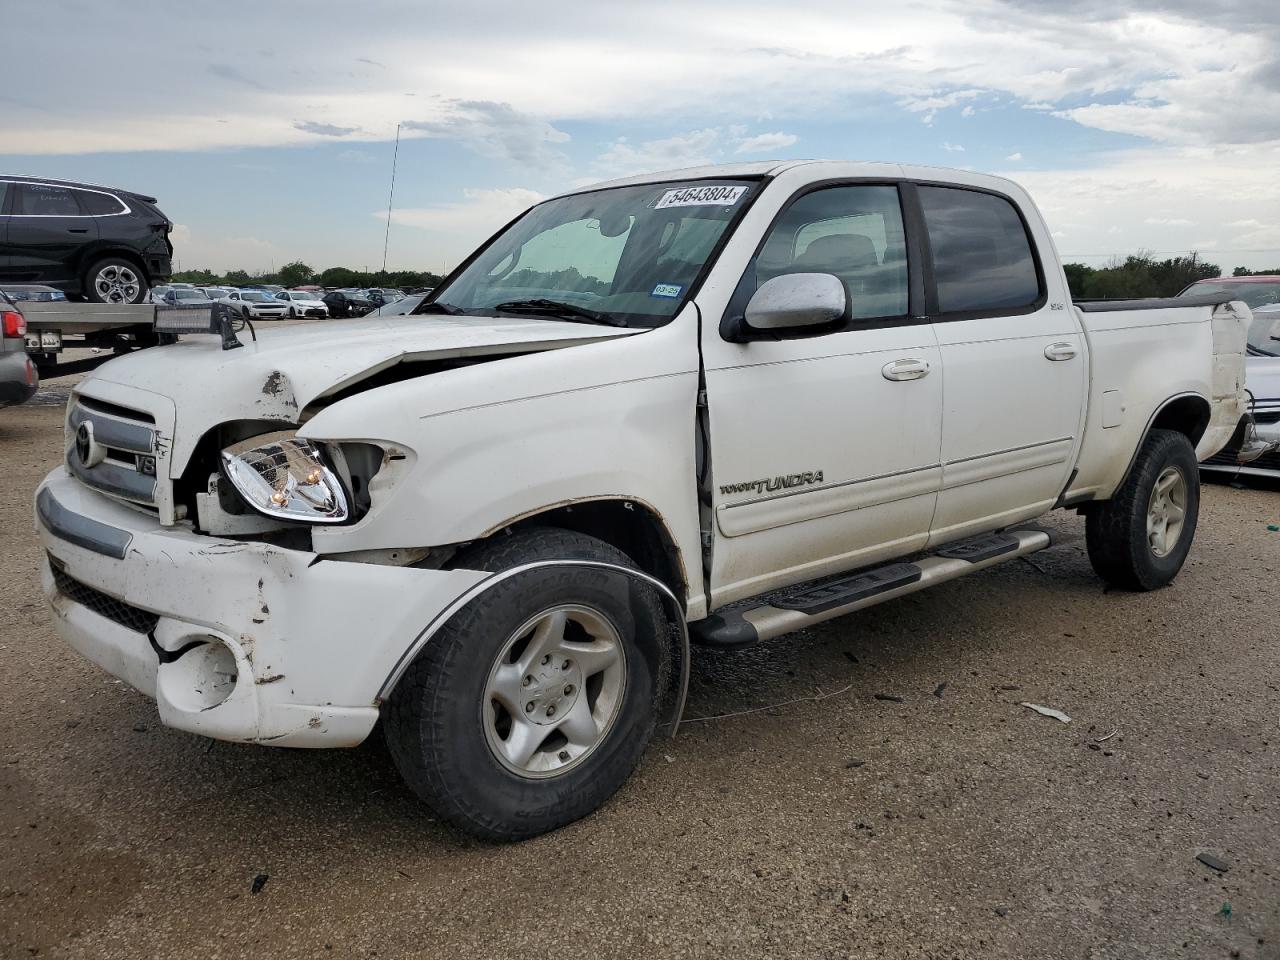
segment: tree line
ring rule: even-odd
[[[1072,296],[1078,299],[1100,299],[1164,297],[1175,296],[1193,282],[1221,277],[1223,273],[1219,265],[1202,260],[1196,252],[1159,261],[1145,251],[1122,258],[1114,258],[1101,268],[1078,263],[1066,263],[1064,267]],[[1280,268],[1256,271],[1237,266],[1231,274],[1235,277],[1258,275],[1280,274]]]
[[[171,275],[172,281],[211,286],[222,284],[237,286],[252,284],[276,284],[289,288],[310,285],[318,285],[326,287],[389,288],[411,289],[436,286],[443,277],[428,271],[359,271],[344,267],[332,267],[318,272],[302,261],[292,261],[274,272],[231,270],[221,274],[207,269],[182,270]]]
[[[1125,298],[1172,297],[1196,280],[1216,278],[1223,275],[1219,265],[1202,260],[1197,252],[1158,261],[1148,252],[1141,251],[1123,258],[1116,257],[1100,268],[1080,263],[1068,263],[1063,265],[1073,298]],[[318,273],[303,262],[294,260],[273,273],[232,270],[220,275],[208,270],[187,270],[173,274],[173,281],[210,285],[225,284],[240,286],[251,283],[278,284],[289,288],[315,284],[327,287],[379,287],[413,289],[438,285],[442,276],[426,271],[359,271],[344,267],[331,267]],[[1236,277],[1265,274],[1280,274],[1280,267],[1257,271],[1237,266],[1231,275]]]

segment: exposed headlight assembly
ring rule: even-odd
[[[269,438],[256,437],[223,450],[221,456],[226,476],[249,505],[268,517],[314,523],[342,523],[350,517],[349,500],[339,479],[325,461],[319,448],[309,441],[290,434],[278,434]]]

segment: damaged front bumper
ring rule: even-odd
[[[352,746],[364,740],[378,718],[378,691],[428,623],[487,575],[471,570],[444,571],[344,561],[263,543],[206,537],[183,527],[162,527],[156,519],[85,487],[59,468],[45,478],[36,493],[36,527],[46,552],[41,578],[59,636],[84,656],[155,700],[162,724],[216,739],[300,747]]]

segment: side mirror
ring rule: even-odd
[[[851,312],[851,303],[844,283],[834,275],[825,273],[795,273],[776,277],[762,284],[748,302],[743,316],[749,331],[769,331],[800,334],[815,333],[848,320]]]

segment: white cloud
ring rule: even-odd
[[[974,108],[970,105],[966,105],[961,111],[961,116],[966,118],[971,117],[975,114]]]
[[[949,142],[944,142],[942,145],[942,149],[947,152],[965,152],[964,146],[957,144],[953,144]]]
[[[737,144],[734,152],[738,154],[767,153],[788,147],[796,143],[798,139],[797,135],[781,132],[763,133],[741,139]],[[741,129],[739,126],[733,129]]]
[[[1004,158],[1008,161],[1012,161],[1014,162],[1021,161],[1023,158],[1021,152],[1015,152]]]
[[[1146,217],[1142,222],[1147,225],[1164,226],[1186,226],[1193,225],[1193,221],[1183,218],[1164,218]]]
[[[343,162],[365,164],[376,162],[377,158],[370,152],[366,150],[356,149],[349,149],[341,151],[337,156],[337,159]]]
[[[504,188],[500,189],[464,189],[462,201],[443,204],[431,207],[394,209],[391,216],[392,223],[437,232],[454,234],[459,233],[476,236],[487,236],[527,208],[546,198],[541,193],[523,188]],[[372,216],[385,222],[386,210],[373,211]]]
[[[1020,170],[1005,173],[1028,189],[1050,226],[1058,229],[1070,221],[1070,245],[1059,247],[1064,258],[1096,264],[1143,249],[1164,256],[1213,249],[1213,260],[1228,272],[1235,266],[1272,267],[1280,258],[1280,217],[1271,220],[1272,227],[1254,215],[1260,210],[1280,211],[1280,183],[1273,174],[1278,143],[1239,148],[1147,148],[1117,152],[1100,157],[1094,169]],[[1161,221],[1176,219],[1195,224],[1241,224],[1225,227],[1216,236],[1201,228],[1192,236]],[[1152,217],[1151,210],[1176,212],[1178,216]],[[1258,228],[1242,225],[1248,219],[1262,223]]]
[[[721,131],[715,128],[708,128],[674,136],[634,143],[626,138],[620,138],[612,143],[606,151],[597,158],[595,166],[605,175],[620,176],[639,172],[701,165],[715,162],[720,153]]]
[[[486,156],[512,161],[517,164],[542,168],[553,168],[564,164],[565,156],[550,145],[566,143],[570,136],[546,122],[514,108],[509,103],[480,100],[451,100],[443,103],[443,114],[431,120],[408,120],[403,123],[403,129],[425,136],[460,141]]]

